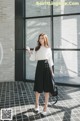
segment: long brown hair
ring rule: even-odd
[[[40,36],[43,36],[44,40],[44,45],[45,47],[49,47],[48,40],[48,38],[46,34],[42,33],[41,33],[38,38],[37,45],[35,48],[35,51],[39,50],[41,45],[39,41],[40,40]]]

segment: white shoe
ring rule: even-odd
[[[48,115],[47,114],[47,111],[43,111],[40,113],[44,116]]]
[[[35,111],[38,112],[39,112],[39,105],[36,109],[35,107]]]

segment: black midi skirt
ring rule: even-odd
[[[36,91],[40,93],[45,92],[51,92],[53,88],[52,81],[51,80],[52,78],[50,69],[49,65],[48,60],[39,60],[37,63],[35,75],[34,88],[33,90]]]

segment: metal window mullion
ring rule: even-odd
[[[80,15],[80,13],[71,13],[69,14],[62,14],[52,15],[40,16],[27,17],[25,16],[24,20],[25,19],[34,19],[37,18],[35,19],[40,18],[44,18],[53,16],[54,17],[67,16],[69,16]],[[53,7],[52,4],[51,7]]]

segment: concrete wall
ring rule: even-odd
[[[0,0],[0,82],[7,81],[14,81],[15,79],[15,30],[14,32],[15,26],[15,22],[14,24],[15,20],[14,16],[15,12],[15,0]]]

